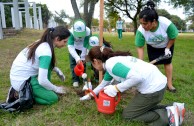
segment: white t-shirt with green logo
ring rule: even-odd
[[[51,61],[52,55],[51,50],[49,44],[45,42],[46,43],[41,43],[37,48],[35,52],[35,60],[33,64],[32,65],[32,60],[27,60],[28,50],[29,52],[28,48],[23,49],[17,56],[12,65],[10,72],[10,78],[12,87],[17,91],[19,91],[20,86],[22,85],[24,81],[26,81],[29,77],[33,77],[37,76],[37,79],[42,86],[49,90],[53,90],[57,87],[51,83],[48,78],[48,71],[52,71],[50,70],[51,66]],[[40,83],[41,82],[43,83]]]
[[[82,38],[78,38],[74,37],[73,32],[73,28],[70,29],[71,35],[68,40],[68,49],[73,58],[77,61],[76,62],[79,60],[85,60],[86,52],[87,54],[87,49],[89,42],[89,38],[91,35],[90,29],[87,27],[86,28],[86,36]],[[80,56],[76,53],[75,49],[82,51],[81,56]]]
[[[102,81],[94,90],[94,91],[97,95],[101,89],[110,83],[112,79],[114,79],[119,82],[121,82],[117,84],[118,89],[122,92],[134,86],[135,86],[140,93],[144,94],[153,93],[157,91],[159,91],[165,87],[167,83],[167,78],[160,72],[156,66],[131,56],[115,56],[117,57],[112,57],[108,59],[104,65],[104,70],[105,68],[106,72]]]
[[[166,47],[169,40],[170,39],[175,39],[177,37],[178,33],[178,31],[175,25],[168,19],[164,17],[160,16],[159,17],[158,22],[158,26],[156,30],[154,31],[145,31],[141,24],[136,33],[135,44],[137,47],[141,47],[145,45],[145,42],[155,48],[164,48]]]
[[[123,29],[123,21],[122,20],[118,20],[116,23],[116,29]]]

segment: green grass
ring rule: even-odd
[[[79,101],[79,97],[76,92],[78,90],[82,90],[82,85],[79,89],[75,90],[72,86],[70,70],[67,47],[60,49],[56,49],[57,65],[63,71],[66,76],[66,81],[63,83],[59,80],[55,73],[53,73],[52,82],[57,85],[62,85],[66,86],[69,90],[65,96],[61,96],[59,102],[53,105],[49,106],[34,105],[33,109],[26,111],[19,114],[11,114],[7,112],[0,111],[0,126],[43,126],[47,125],[52,126],[106,126],[144,126],[145,124],[137,122],[127,122],[121,118],[121,114],[123,109],[128,103],[133,95],[134,94],[129,91],[123,94],[120,102],[116,108],[116,112],[112,115],[106,115],[102,114],[97,111],[96,104],[93,100],[82,102]],[[194,34],[190,33],[181,33],[178,37],[175,44],[175,49],[173,61],[173,83],[177,90],[176,94],[166,91],[164,99],[162,102],[164,104],[170,104],[175,101],[180,102],[184,102],[186,105],[186,118],[184,122],[184,126],[189,126],[194,125],[193,115],[194,113],[194,84],[194,66],[193,68],[194,60],[194,54],[193,56],[194,48]],[[20,51],[29,44],[34,41],[40,38],[43,31],[31,30],[24,29],[17,36],[10,38],[5,39],[0,41],[0,102],[4,102],[10,85],[9,74],[12,62]],[[134,56],[137,56],[136,49],[134,43],[134,37],[133,33],[123,33],[123,39],[118,41],[117,34],[107,33],[103,33],[106,40],[111,42],[114,50],[121,50],[126,51],[130,50]],[[160,70],[164,72],[163,66],[159,66]],[[148,61],[146,53],[145,54],[145,60]]]

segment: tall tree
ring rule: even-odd
[[[83,6],[84,12],[83,19],[85,20],[86,24],[87,27],[91,28],[92,17],[93,17],[95,7],[96,3],[100,0],[84,0],[80,2],[81,6]],[[72,7],[75,15],[75,19],[77,19],[81,18],[80,12],[78,8],[76,0],[71,0]]]
[[[61,10],[60,13],[59,13],[55,11],[56,14],[54,16],[54,20],[60,25],[64,25],[65,26],[68,24],[64,21],[66,18],[70,18],[69,17],[65,12],[64,10]]]
[[[106,0],[105,3],[105,8],[108,12],[109,13],[121,12],[133,21],[134,27],[134,33],[135,35],[138,26],[137,21],[137,17],[141,10],[146,4],[147,0]],[[157,3],[161,1],[159,0],[152,0]]]
[[[75,15],[75,19],[80,19],[81,17],[77,4],[76,0],[71,0],[71,4]]]
[[[158,9],[157,12],[159,16],[163,16],[169,19],[171,18],[171,15],[164,9]]]
[[[107,8],[105,9],[109,11],[106,11],[107,19],[108,17],[109,25],[110,29],[111,29],[115,28],[116,24],[116,20],[117,21],[119,16],[117,11],[114,10],[114,8]],[[106,6],[105,5],[105,7],[106,7]]]
[[[183,7],[185,11],[185,14],[188,15],[188,19],[186,20],[191,20],[192,24],[188,27],[192,29],[193,29],[194,23],[194,19],[191,17],[194,17],[194,1],[192,0],[169,0],[170,3],[174,5],[175,9],[177,7]]]
[[[182,31],[186,30],[186,22],[176,15],[171,15],[171,16],[170,20],[174,23],[178,30],[184,30]]]
[[[186,25],[185,21],[181,19],[181,18],[176,15],[170,15],[166,10],[162,9],[158,9],[157,12],[159,16],[163,16],[169,19],[174,23],[178,30],[186,30]]]
[[[173,6],[174,4],[175,9],[177,7],[183,7],[185,10],[186,14],[187,14],[189,15],[194,14],[194,1],[192,0],[168,0]]]

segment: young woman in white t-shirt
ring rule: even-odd
[[[118,35],[119,40],[123,38],[122,37],[123,23],[124,23],[122,19],[121,21],[121,17],[118,17],[118,20],[116,22],[116,27]]]
[[[59,68],[55,67],[55,54],[54,49],[55,47],[60,48],[65,46],[67,42],[70,35],[70,33],[68,29],[67,29],[63,26],[58,26],[54,28],[47,28],[43,34],[40,40],[37,41],[28,46],[19,53],[13,62],[10,72],[10,79],[12,87],[17,91],[19,91],[20,87],[23,83],[30,78],[30,83],[32,87],[33,93],[34,98],[36,103],[45,105],[49,105],[57,102],[58,98],[57,94],[64,94],[66,89],[62,86],[57,86],[52,83],[51,83],[50,79],[51,75],[51,71],[54,70],[59,76],[64,81],[65,77]]]
[[[142,121],[146,123],[150,123],[155,126],[165,126],[175,122],[176,120],[176,125],[181,124],[181,121],[179,124],[179,118],[178,113],[176,110],[180,109],[180,113],[185,108],[180,106],[179,107],[180,103],[176,103],[172,106],[158,105],[162,100],[166,89],[167,79],[159,70],[156,66],[134,57],[128,52],[116,51],[115,52],[110,48],[102,46],[94,46],[89,52],[87,58],[92,64],[94,68],[101,71],[106,70],[104,77],[102,81],[93,91],[97,96],[98,92],[103,89],[105,94],[111,97],[115,97],[118,92],[123,92],[127,90],[132,87],[136,87],[138,93],[133,97],[131,101],[123,111],[122,115],[124,119],[131,121],[131,120],[136,121]],[[92,95],[88,94],[80,98],[81,101],[91,99]],[[118,83],[114,85],[110,84],[112,79],[116,80]],[[179,116],[182,117],[182,115]]]
[[[151,61],[157,58],[162,55],[171,56],[169,59],[167,59],[160,61],[154,64],[157,65],[164,64],[164,67],[167,78],[167,85],[168,85],[167,89],[172,92],[176,92],[175,86],[174,88],[173,86],[172,79],[172,75],[173,69],[172,60],[174,49],[174,45],[176,38],[178,35],[178,31],[175,25],[168,19],[164,17],[158,15],[155,9],[154,10],[155,4],[151,0],[147,2],[147,7],[146,7],[140,12],[139,17],[140,25],[136,33],[135,42],[136,48],[137,46],[138,58],[139,58],[143,60],[144,54],[144,47],[145,43],[147,45],[147,49],[149,60],[150,61]]]

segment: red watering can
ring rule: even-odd
[[[99,112],[106,114],[111,114],[115,112],[115,108],[119,102],[120,101],[120,97],[121,97],[120,93],[117,94],[118,98],[117,97],[117,101],[115,97],[111,97],[104,93],[104,91],[102,90],[99,92],[98,99],[95,93],[90,89],[89,90],[93,95],[97,104],[97,108]]]
[[[74,67],[74,71],[77,76],[82,76],[82,75],[84,72],[84,66],[82,62],[81,62]]]

